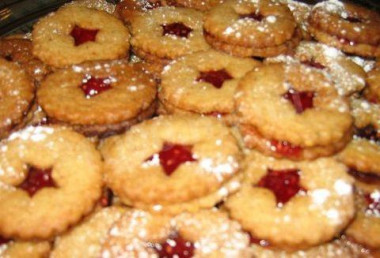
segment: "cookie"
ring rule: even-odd
[[[231,217],[241,223],[242,227],[257,239],[268,241],[271,246],[289,250],[306,249],[331,240],[338,235],[348,224],[354,215],[353,180],[346,172],[346,167],[332,158],[321,158],[314,161],[308,161],[296,162],[288,160],[277,160],[271,157],[266,157],[254,151],[249,154],[245,171],[245,182],[240,191],[226,200],[225,205],[229,212]]]
[[[94,62],[78,65],[64,69],[59,70],[47,77],[42,83],[37,93],[38,101],[42,108],[46,112],[50,122],[69,125],[78,131],[86,135],[91,136],[97,135],[102,136],[120,132],[132,125],[151,116],[155,111],[156,84],[151,78],[134,65],[123,61],[102,62]]]
[[[33,54],[46,63],[55,67],[62,67],[73,64],[78,64],[85,61],[94,60],[114,59],[128,57],[130,35],[127,29],[120,20],[105,12],[77,5],[68,5],[61,8],[57,11],[40,19],[34,27],[32,32],[33,48]]]
[[[104,243],[101,257],[211,257],[224,257],[229,258],[240,257],[244,258],[250,256],[248,249],[248,236],[242,232],[239,224],[233,221],[229,220],[226,214],[215,211],[201,211],[197,213],[184,213],[171,218],[138,210],[133,210],[125,213],[123,217],[116,222],[109,232],[107,239]]]
[[[169,61],[185,55],[200,51],[206,50],[210,48],[206,42],[203,35],[203,14],[198,11],[190,9],[177,7],[159,7],[146,12],[132,20],[131,26],[132,30],[132,35],[131,44],[136,55],[147,61],[157,65],[162,69]]]
[[[15,62],[19,64],[22,68],[26,70],[27,74],[36,80],[36,82],[39,82],[50,72],[51,68],[35,57],[34,57],[32,53],[32,49],[33,45],[31,40],[23,38],[5,38],[0,40],[0,56],[9,61]]]
[[[380,104],[380,66],[377,67],[369,72],[368,74],[367,81],[366,81],[368,86],[366,89],[365,94],[366,98],[371,102]]]
[[[162,0],[125,0],[119,2],[116,7],[116,12],[123,21],[128,25],[130,25],[133,19],[138,16],[153,9],[163,6],[167,6],[170,1]]]
[[[304,40],[311,40],[312,38],[308,30],[308,18],[311,12],[312,6],[312,5],[306,3],[293,0],[280,0],[280,2],[287,5],[290,11],[291,11],[296,22],[301,31],[303,41]]]
[[[64,231],[71,225],[75,224],[86,214],[90,212],[101,193],[102,181],[102,165],[100,156],[92,143],[88,141],[85,137],[66,128],[56,127],[29,127],[21,131],[11,134],[8,139],[2,142],[0,148],[0,234],[7,238],[32,239],[46,239]]]
[[[127,209],[119,207],[108,207],[110,208],[105,208],[98,211],[88,217],[78,225],[62,235],[56,238],[53,249],[49,257],[54,258],[79,257],[100,257],[102,245],[106,239],[108,232],[114,223],[121,218]]]
[[[339,1],[331,0],[329,1],[324,1],[315,5],[309,17],[309,31],[318,41],[338,48],[347,53],[368,57],[373,57],[380,56],[380,28],[378,25],[380,22],[380,15],[375,11],[367,9],[364,7],[350,3],[344,3]]]
[[[205,37],[207,41],[212,47],[230,54],[244,57],[255,56],[262,57],[275,56],[287,52],[296,46],[300,40],[301,36],[300,32],[290,10],[284,5],[277,2],[275,3],[267,0],[251,1],[243,1],[229,0],[213,8],[206,14],[204,22]]]
[[[157,117],[134,126],[122,135],[105,141],[101,148],[105,164],[105,182],[120,199],[124,203],[131,206],[159,212],[176,213],[186,210],[193,211],[202,208],[210,208],[223,199],[232,192],[236,191],[240,184],[239,163],[241,154],[236,142],[228,128],[214,118],[185,115],[174,115]]]
[[[253,59],[233,57],[221,52],[210,50],[204,52],[200,52],[183,57],[174,61],[166,67],[161,77],[161,82],[159,91],[159,95],[162,113],[172,113],[185,112],[219,117],[228,124],[232,124],[234,120],[234,101],[233,96],[235,92],[239,79],[244,76],[247,72],[261,64]]]
[[[255,148],[262,152],[279,158],[284,157],[296,160],[305,159],[314,159],[321,156],[329,156],[341,150],[351,140],[352,130],[352,119],[347,100],[338,94],[332,82],[322,73],[307,66],[294,63],[280,63],[278,64],[270,64],[256,68],[241,79],[236,93],[237,113],[240,130],[243,136],[243,141],[248,148]]]
[[[0,58],[0,94],[1,98],[0,121],[0,139],[5,138],[12,130],[16,130],[22,126],[26,119],[25,118],[27,115],[33,104],[35,87],[32,80],[20,66],[4,59]]]
[[[11,258],[24,257],[37,258],[48,257],[51,248],[49,241],[32,241],[8,240],[0,238],[0,257],[5,258]]]
[[[352,140],[343,151],[339,153],[338,158],[352,170],[358,173],[363,173],[369,175],[375,175],[380,176],[380,166],[379,162],[380,158],[380,104],[373,104],[363,99],[352,99],[351,102],[353,116],[355,119],[355,126],[354,135]]]

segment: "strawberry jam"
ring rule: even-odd
[[[370,124],[362,128],[356,128],[354,132],[354,135],[357,137],[367,139],[367,140],[377,142],[375,143],[380,144],[380,135],[377,130],[374,126]]]
[[[291,158],[292,157],[296,158],[299,157],[302,151],[302,147],[290,144],[290,143],[286,141],[282,141],[272,140],[270,141],[271,147],[275,148],[275,152],[283,156]]]
[[[265,16],[263,16],[259,13],[251,13],[249,14],[244,14],[239,16],[240,19],[249,19],[257,21],[262,21],[264,17]]]
[[[295,109],[297,114],[299,114],[305,111],[306,109],[313,108],[313,104],[314,92],[306,91],[298,91],[294,89],[289,89],[283,96],[283,97],[291,102]]]
[[[178,37],[187,38],[192,29],[188,27],[182,23],[172,23],[168,24],[165,24],[161,25],[163,29],[163,36],[168,35],[173,35]]]
[[[84,93],[86,98],[90,98],[95,96],[107,90],[111,89],[111,83],[109,78],[96,78],[91,76],[87,76],[83,81],[80,87]]]
[[[165,173],[169,176],[183,163],[196,161],[191,152],[192,146],[188,145],[184,145],[165,142],[161,150],[158,154],[158,156],[161,165]],[[154,157],[156,154],[147,159],[147,161],[152,161]]]
[[[367,204],[366,212],[371,214],[373,215],[380,216],[380,192],[374,192],[371,194],[367,194],[364,196]]]
[[[176,234],[171,235],[165,242],[157,244],[154,244],[153,247],[157,253],[159,257],[160,258],[183,258],[192,257],[194,252],[194,245],[192,242],[188,241],[180,236],[177,232]]]
[[[266,175],[259,180],[257,186],[266,188],[272,191],[276,197],[277,205],[280,207],[285,204],[294,196],[301,191],[305,191],[300,185],[300,177],[298,169],[276,170],[268,169]]]
[[[196,80],[197,81],[206,82],[212,84],[215,88],[220,89],[225,81],[233,79],[229,73],[224,69],[220,69],[222,70],[208,71],[204,72],[200,72],[200,74]]]
[[[28,192],[29,196],[32,197],[40,190],[43,188],[48,187],[57,187],[57,186],[52,177],[52,168],[45,169],[41,169],[33,166],[29,166],[29,167],[26,179],[17,187]]]
[[[96,36],[99,30],[97,29],[86,29],[79,26],[75,25],[70,34],[70,36],[72,36],[74,38],[75,46],[78,46],[87,42],[93,41],[91,42],[93,42],[96,40]]]
[[[325,68],[325,66],[318,62],[313,59],[310,60],[304,61],[301,62],[301,63],[308,66],[318,69],[322,69],[321,70]]]

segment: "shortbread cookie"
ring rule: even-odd
[[[201,211],[197,213],[183,213],[172,218],[137,210],[126,212],[124,216],[116,222],[109,232],[108,236],[103,246],[102,257],[137,257],[214,257],[237,258],[247,258],[251,256],[248,250],[248,236],[241,231],[240,225],[236,222],[229,220],[226,214],[215,211]]]
[[[118,61],[110,62],[97,62],[78,65],[57,71],[46,78],[41,85],[37,93],[39,103],[48,116],[50,122],[70,125],[76,130],[89,136],[98,135],[105,135],[123,131],[130,126],[142,120],[151,116],[155,111],[156,84],[151,78],[134,65],[126,62]]]
[[[127,209],[119,207],[110,207],[102,209],[91,215],[78,225],[62,235],[56,238],[53,249],[50,255],[51,258],[83,257],[100,257],[102,245],[106,240],[108,232],[116,221],[119,220]]]
[[[128,30],[120,20],[105,12],[76,5],[68,5],[61,8],[57,11],[43,18],[34,26],[32,34],[33,44],[33,53],[44,62],[55,67],[62,67],[73,64],[77,64],[85,61],[123,58],[128,56],[130,36]]]
[[[273,3],[268,0],[251,1],[245,0],[243,1],[229,0],[211,9],[205,16],[204,27],[206,38],[209,44],[215,48],[226,52],[230,54],[244,57],[253,56],[265,57],[274,56],[285,53],[296,46],[300,40],[301,36],[291,12],[286,5],[279,3]]]
[[[312,159],[322,156],[328,156],[342,149],[351,139],[352,119],[346,99],[338,95],[333,83],[321,72],[303,65],[293,63],[285,64],[279,63],[259,67],[248,73],[241,79],[236,93],[237,113],[239,121],[239,126],[245,145],[250,148],[256,148],[265,154],[277,157],[285,157],[296,160],[303,159]]]
[[[318,245],[337,237],[348,224],[354,215],[353,180],[346,172],[346,167],[331,158],[323,158],[312,161],[295,162],[287,160],[279,160],[261,155],[253,150],[248,157],[249,161],[245,171],[246,181],[242,188],[239,192],[227,199],[225,204],[232,218],[240,222],[243,228],[251,234],[254,238],[268,241],[272,246],[282,248],[286,250],[303,249]]]
[[[21,127],[25,119],[25,118],[32,106],[34,98],[34,86],[32,80],[21,67],[4,59],[0,58],[0,95],[1,99],[0,106],[0,139],[6,137],[11,131]]]
[[[372,57],[380,56],[380,29],[379,25],[380,21],[380,16],[377,12],[354,4],[333,0],[324,1],[315,5],[309,17],[309,30],[313,36],[319,41],[338,48],[348,53],[361,56]]]
[[[72,225],[76,223],[86,214],[91,211],[95,203],[100,196],[102,184],[102,165],[100,156],[92,143],[88,141],[85,137],[66,128],[56,127],[29,127],[21,131],[11,134],[8,139],[2,142],[0,149],[0,234],[5,237],[27,239],[43,238],[45,239],[62,232]]]
[[[240,151],[234,138],[228,128],[214,118],[186,115],[188,116],[161,116],[134,126],[123,135],[112,138],[104,143],[101,149],[105,163],[105,177],[106,183],[121,200],[125,204],[140,208],[172,213],[177,213],[184,210],[197,210],[201,208],[210,208],[240,186],[239,179],[239,171]]]
[[[160,103],[163,105],[164,113],[177,113],[181,111],[203,115],[209,115],[219,117],[228,124],[232,124],[234,120],[234,101],[233,96],[235,92],[239,79],[244,76],[247,72],[261,64],[253,59],[232,57],[224,53],[211,50],[205,52],[201,52],[186,56],[175,61],[167,66],[162,74],[159,95]]]

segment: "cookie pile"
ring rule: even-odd
[[[0,257],[335,257],[379,257],[380,251],[380,61],[380,14],[367,8],[334,0],[330,0],[311,5],[289,0],[125,0],[113,6],[104,0],[78,0],[67,4],[37,21],[30,34],[0,38]]]

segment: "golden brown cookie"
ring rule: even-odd
[[[351,140],[352,119],[346,99],[339,96],[332,82],[322,73],[307,66],[294,63],[280,64],[271,64],[256,68],[241,79],[236,93],[237,113],[240,129],[245,145],[250,148],[255,148],[268,155],[279,157],[284,157],[296,160],[305,159],[314,159],[321,156],[328,156],[342,149]]]
[[[114,59],[127,57],[129,49],[129,40],[130,36],[128,30],[121,21],[106,12],[77,5],[68,5],[61,8],[57,11],[39,20],[33,29],[32,35],[33,43],[33,53],[44,62],[55,67],[62,67],[73,64],[77,64],[86,61],[93,60]]]
[[[312,38],[308,30],[308,18],[311,12],[312,6],[312,5],[294,0],[280,0],[281,3],[286,4],[292,13],[295,20],[298,26],[301,30],[301,32],[303,40],[311,40]]]
[[[288,250],[303,249],[318,245],[337,237],[348,224],[354,215],[353,180],[346,172],[346,167],[331,158],[323,158],[312,161],[297,162],[286,160],[277,160],[271,157],[266,157],[253,150],[246,159],[245,182],[240,191],[226,200],[225,204],[232,218],[240,222],[243,228],[251,234],[254,238],[267,241],[273,246]]]
[[[4,59],[0,58],[0,96],[1,100],[0,105],[0,139],[5,137],[13,130],[20,128],[26,120],[25,118],[32,106],[34,98],[34,85],[32,80],[20,66]]]
[[[71,225],[75,224],[86,214],[91,211],[95,203],[100,196],[102,184],[102,162],[99,154],[92,143],[83,136],[69,129],[60,127],[39,127],[29,127],[21,131],[12,134],[0,145],[0,234],[7,238],[33,239],[37,238],[46,239],[64,231]]]
[[[309,17],[309,31],[317,40],[324,43],[338,48],[348,53],[361,56],[372,57],[380,56],[380,28],[378,25],[380,22],[380,15],[375,11],[350,3],[344,3],[340,1],[331,0],[327,1],[324,1],[315,5]]]
[[[149,76],[144,73],[135,65],[122,61],[114,61],[108,62],[93,62],[75,66],[59,70],[47,77],[43,82],[37,93],[38,101],[51,122],[69,125],[76,130],[89,136],[98,135],[108,135],[116,132],[120,132],[132,125],[151,116],[155,111],[156,84]]]
[[[211,9],[205,16],[204,27],[206,39],[213,47],[231,54],[244,57],[253,56],[265,57],[278,55],[287,52],[298,44],[301,36],[292,14],[286,5],[277,2],[273,4],[270,0],[248,1],[243,1],[229,0]]]
[[[8,240],[0,238],[0,257],[5,258],[20,258],[18,257],[39,258],[48,257],[51,247],[49,241],[32,241]]]
[[[366,98],[371,102],[380,104],[380,66],[377,66],[376,68],[372,70],[368,73],[367,82],[368,87],[367,88],[365,94]]]
[[[226,214],[213,210],[205,211],[201,211],[197,213],[184,213],[171,218],[138,210],[132,210],[125,213],[114,225],[109,232],[106,240],[104,243],[101,257],[153,257],[207,257],[244,258],[251,257],[248,248],[248,236],[241,231],[240,225],[236,222],[229,220]]]
[[[210,208],[223,199],[232,192],[236,191],[240,184],[239,163],[241,154],[236,142],[228,128],[214,118],[191,115],[174,115],[157,117],[134,126],[128,131],[122,135],[105,141],[101,149],[105,163],[105,182],[121,200],[125,204],[140,208],[171,213],[176,213],[186,210],[197,210],[201,208]]]
[[[232,124],[234,120],[234,101],[233,96],[235,92],[239,79],[244,76],[247,72],[261,64],[253,59],[233,57],[221,52],[210,50],[204,52],[200,52],[183,57],[174,61],[166,67],[161,77],[161,82],[159,92],[159,98],[164,113],[171,113],[186,112],[219,117],[228,124]]]

